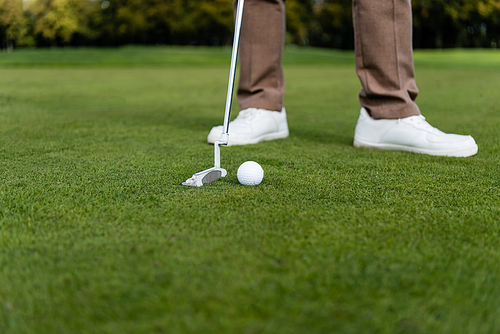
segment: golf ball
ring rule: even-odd
[[[257,162],[251,161],[246,161],[238,167],[237,176],[238,180],[242,185],[251,186],[259,185],[263,181],[264,172],[261,166]]]

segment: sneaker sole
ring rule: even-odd
[[[355,138],[354,141],[353,146],[359,148],[370,148],[384,150],[404,151],[409,152],[415,153],[426,154],[436,156],[461,157],[468,157],[477,154],[478,150],[478,145],[471,146],[452,151],[441,151],[421,149],[415,147],[407,146],[392,144],[382,144],[366,142]]]
[[[266,134],[248,141],[240,141],[229,138],[228,146],[245,145],[256,144],[260,142],[273,140],[277,139],[281,139],[289,137],[289,131],[287,130],[288,131],[284,131]],[[221,138],[208,137],[206,141],[210,144],[214,144],[216,140],[218,140]]]

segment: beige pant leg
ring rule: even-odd
[[[415,81],[412,44],[412,27],[411,0],[353,0],[353,15],[355,32],[356,64],[356,69],[363,88],[359,97],[362,106],[369,110],[373,118],[401,118],[421,114],[415,102],[418,92]]]
[[[356,69],[363,88],[360,94],[360,104],[369,110],[374,118],[398,118],[421,114],[415,102],[418,92],[415,81],[413,59],[411,5],[410,0],[353,0],[356,52]],[[246,0],[245,4],[240,46],[240,79],[238,89],[238,101],[241,110],[252,107],[272,110],[282,110],[285,87],[284,77],[281,65],[285,33],[285,0]],[[233,3],[236,7],[237,0]]]
[[[285,90],[285,82],[281,63],[284,45],[285,33],[285,0],[245,0],[239,51],[240,77],[237,93],[239,106],[241,110],[249,108],[260,108],[270,110],[281,111],[283,104],[283,98]],[[234,0],[233,4],[236,11],[237,0]]]

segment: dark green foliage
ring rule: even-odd
[[[414,43],[416,47],[426,48],[459,47],[491,47],[496,48],[500,38],[500,1],[492,0],[464,0],[460,1],[448,0],[437,1],[425,0],[415,0],[412,2],[414,14],[414,25],[415,29]]]
[[[62,45],[85,46],[93,45],[112,46],[129,44],[178,45],[230,45],[232,41],[233,24],[232,0],[56,0],[38,0],[26,3],[23,16],[19,0],[0,0],[0,36],[2,48],[12,49],[13,45],[24,46],[51,46]],[[500,0],[439,0],[413,0],[412,4],[414,9],[414,44],[418,48],[468,47],[496,47],[500,40]],[[353,49],[354,43],[352,19],[352,0],[286,0],[287,28],[287,44],[305,45],[344,49]]]
[[[315,5],[315,15],[310,33],[311,37],[311,44],[313,45],[343,49],[354,49],[354,33],[352,19],[352,0],[327,0],[319,2]]]

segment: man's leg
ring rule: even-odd
[[[240,145],[253,144],[263,141],[288,137],[289,134],[285,109],[283,107],[283,97],[285,90],[285,84],[283,72],[281,65],[285,34],[285,0],[245,0],[240,41],[239,57],[240,65],[240,79],[237,93],[240,112],[237,118],[229,124],[229,145]],[[220,138],[222,127],[213,127],[207,138],[208,143],[213,143]],[[236,9],[238,0],[234,0],[234,8]]]
[[[356,70],[362,84],[363,89],[360,94],[361,105],[370,112],[371,116],[377,119],[400,118],[421,114],[415,102],[418,92],[415,82],[412,43],[412,27],[411,4],[410,0],[353,0],[353,16],[355,31],[356,61]]]
[[[464,157],[476,154],[478,149],[473,137],[444,133],[430,125],[421,114],[415,102],[418,92],[415,82],[412,45],[412,27],[411,0],[353,0],[353,16],[355,32],[356,62],[356,69],[363,88],[360,94],[360,102],[363,107],[355,129],[354,146],[375,148],[389,150],[400,150],[433,155]]]
[[[285,0],[246,0],[244,9],[239,56],[240,66],[240,79],[238,89],[238,102],[241,110],[252,108],[257,108],[277,111],[281,111],[283,106],[283,97],[285,90],[285,84],[283,72],[281,65],[285,36]],[[235,11],[238,1],[234,0]]]

